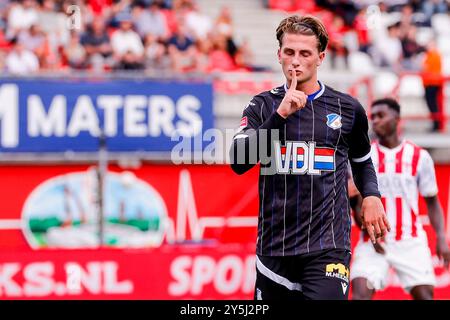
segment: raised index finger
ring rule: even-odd
[[[290,86],[288,91],[292,91],[291,92],[296,90],[297,83],[297,79],[296,72],[295,70],[290,71],[292,72],[291,81]]]

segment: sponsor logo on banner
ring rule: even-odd
[[[99,235],[97,197],[98,191],[96,169],[85,172],[71,173],[49,179],[35,188],[26,201],[22,214],[25,237],[32,248],[82,248],[97,247],[99,243]],[[167,210],[163,199],[153,187],[130,172],[125,172],[119,173],[110,172],[106,175],[104,189],[104,243],[110,246],[119,247],[152,247],[159,246],[162,242],[164,234],[164,227],[167,223]]]
[[[195,166],[143,165],[126,172],[114,165],[109,166],[110,172],[106,175],[104,195],[105,215],[105,246],[96,248],[91,241],[98,234],[88,228],[98,216],[95,206],[96,181],[92,169],[85,165],[65,165],[57,166],[0,166],[0,192],[5,199],[0,215],[0,299],[183,299],[252,299],[255,291],[255,246],[258,203],[257,182],[258,170],[249,171],[245,176],[230,175],[228,166]],[[450,276],[435,253],[435,238],[429,237],[436,279],[435,298],[449,299]],[[340,282],[339,293],[352,294],[348,281],[348,269],[342,264],[335,263],[325,266],[323,271]],[[407,299],[395,274],[391,271],[387,280],[388,287],[377,294],[376,299]],[[436,170],[439,189],[443,195],[450,195],[449,180],[450,166],[437,165]],[[434,234],[426,215],[420,214],[427,235]],[[442,199],[446,221],[450,207],[447,196]],[[352,233],[352,247],[356,244],[359,231],[355,227]],[[136,192],[142,193],[150,202],[134,197]],[[222,192],[215,197],[209,197],[210,190],[218,190]],[[51,203],[46,208],[38,199]],[[60,233],[71,240],[53,236]],[[79,231],[83,236],[71,236]],[[243,184],[254,187],[242,189]]]
[[[104,246],[99,248],[96,173],[95,168],[89,168],[85,171],[77,171],[51,177],[38,184],[30,193],[23,206],[21,227],[27,242],[35,250],[0,251],[0,298],[109,298],[113,297],[157,299],[186,298],[228,298],[243,299],[252,295],[255,277],[254,245],[219,243],[210,248],[206,233],[210,234],[216,229],[215,234],[224,229],[249,228],[253,231],[256,226],[256,217],[235,216],[243,203],[237,203],[231,207],[230,215],[211,216],[198,214],[190,172],[185,169],[179,170],[178,180],[167,183],[178,185],[178,190],[172,190],[176,204],[176,216],[169,217],[165,201],[172,201],[163,198],[154,186],[131,171],[109,172],[105,175],[104,198]]]
[[[99,261],[95,258],[86,263],[74,262],[80,255],[86,258],[94,253],[82,254],[78,253],[77,255],[52,252],[52,254],[45,260],[34,255],[30,255],[39,261],[29,262],[0,262],[0,286],[3,288],[0,291],[0,298],[35,298],[51,296],[55,297],[59,297],[63,296],[67,297],[92,296],[100,296],[129,295],[133,293],[135,285],[132,280],[124,278],[119,278],[118,273],[120,262],[109,260]],[[62,264],[59,262],[58,255],[64,257],[68,261]],[[21,261],[20,254],[15,258]]]
[[[81,81],[55,81],[47,80],[32,81],[0,80],[0,152],[34,152],[97,151],[100,136],[105,136],[108,149],[114,151],[170,151],[176,143],[171,138],[175,136],[190,138],[201,136],[202,132],[213,128],[212,95],[212,85],[207,83],[169,83],[145,81],[101,81],[97,82]],[[205,147],[201,145],[199,151]]]
[[[130,252],[97,250],[98,251],[80,250],[74,251],[66,250],[24,253],[23,252],[7,255],[1,253],[0,272],[0,299],[11,298],[37,298],[42,297],[59,298],[139,298],[143,299],[210,298],[216,299],[226,297],[245,299],[252,294],[255,280],[255,256],[243,246],[239,253],[232,247],[222,246],[220,254],[215,248],[202,247],[200,252],[194,253],[181,246],[173,246],[153,252],[139,251]]]

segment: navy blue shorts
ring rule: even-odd
[[[351,257],[351,251],[343,249],[327,249],[302,255],[281,257],[257,256],[256,266],[257,270],[254,298],[258,300],[348,300],[349,286],[349,269]]]

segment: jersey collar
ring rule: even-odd
[[[324,93],[325,89],[325,85],[319,80],[318,79],[319,86],[320,84],[320,89],[317,91],[309,95],[307,100],[310,101],[314,100],[318,98]],[[286,82],[283,87],[285,93],[288,89]]]
[[[381,145],[379,142],[380,141],[376,141],[378,148],[384,152],[391,152],[396,153],[400,151],[403,147],[405,145],[406,141],[404,138],[399,145],[391,149]]]

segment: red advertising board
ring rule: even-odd
[[[85,165],[37,166],[0,166],[0,193],[3,199],[0,214],[0,299],[27,299],[31,298],[64,299],[252,299],[255,273],[255,247],[258,204],[258,172],[256,168],[241,176],[235,175],[228,166],[209,166],[199,165],[183,166],[147,164],[135,169],[109,168],[104,190],[105,223],[101,231],[98,227],[98,211],[95,172]],[[447,216],[448,212],[450,166],[437,166],[437,172],[441,202]],[[450,299],[450,273],[442,269],[434,256],[437,276],[436,298]],[[377,299],[408,299],[393,275],[389,288],[376,294]],[[423,218],[433,254],[436,241],[424,214]],[[355,228],[352,236],[354,246],[357,242],[358,232]],[[99,247],[100,234],[103,236],[103,246]],[[427,213],[422,202],[421,213]]]

